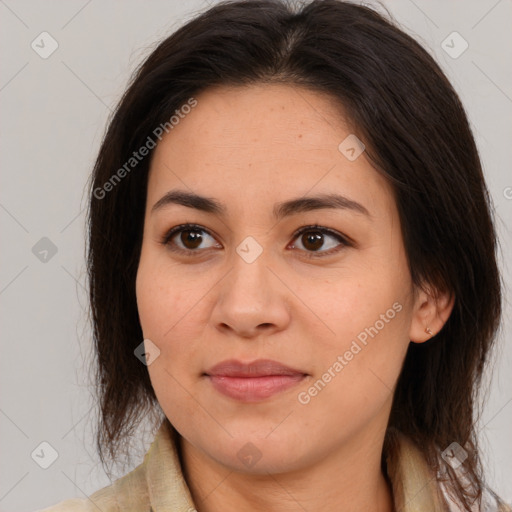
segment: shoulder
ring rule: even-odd
[[[447,485],[451,477],[446,472],[445,463],[439,450],[438,454],[439,462],[436,468],[430,466],[421,450],[411,439],[395,429],[389,429],[387,433],[385,449],[387,471],[391,481],[395,500],[403,510],[442,510],[448,512],[467,512],[467,508],[463,506],[459,499],[449,492]],[[512,507],[504,502],[490,489],[483,484],[481,502],[473,505],[470,512],[512,512]],[[462,466],[454,469],[455,474],[460,483],[466,486],[468,482],[464,475]],[[409,504],[410,508],[405,507]]]
[[[159,428],[149,449],[145,454],[143,462],[130,472],[86,498],[66,500],[35,512],[117,512],[140,511],[151,510],[158,503],[171,503],[183,509],[193,510],[193,502],[182,473],[175,443],[174,432],[166,419]]]
[[[149,510],[148,492],[146,480],[146,460],[129,473],[115,481],[110,485],[99,490],[87,498],[78,498],[62,501],[50,507],[35,512],[97,512],[99,509],[102,512],[124,512],[128,510]]]
[[[484,489],[482,493],[482,499],[479,507],[475,505],[473,509],[476,512],[512,512],[512,506],[506,503],[497,496],[494,492],[489,489]],[[452,498],[445,492],[445,498],[449,508],[449,512],[462,512],[466,510],[461,504],[454,502]]]
[[[35,512],[85,512],[90,510],[90,508],[87,499],[71,499],[62,501],[57,504],[47,508],[38,510]],[[111,512],[109,511],[105,510],[105,512]]]
[[[481,500],[477,503],[473,504],[471,508],[471,512],[512,512],[512,506],[503,501],[491,488],[487,487],[484,482],[482,489]],[[439,486],[442,493],[447,504],[449,512],[465,512],[467,509],[452,495],[448,492],[445,479],[441,478],[439,480]],[[458,467],[455,471],[461,483],[466,484],[467,480],[461,470]]]
[[[512,506],[506,503],[497,495],[491,490],[487,488],[483,489],[482,502],[482,512],[512,512]]]

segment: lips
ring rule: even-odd
[[[307,376],[304,372],[287,366],[272,360],[262,360],[246,364],[233,360],[224,361],[209,369],[205,374],[215,389],[222,394],[229,397],[240,401],[251,402],[261,401],[274,395],[294,387]]]

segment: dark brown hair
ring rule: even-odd
[[[453,312],[442,330],[427,344],[410,344],[396,389],[389,425],[415,441],[433,468],[440,469],[439,453],[455,441],[470,455],[463,465],[465,482],[446,464],[449,489],[467,509],[474,500],[479,500],[484,484],[479,460],[474,422],[478,388],[500,320],[501,289],[495,254],[496,240],[489,199],[475,142],[460,99],[433,58],[412,38],[372,8],[336,0],[314,0],[299,7],[283,0],[223,1],[198,16],[160,43],[135,73],[111,119],[94,168],[90,198],[88,264],[100,410],[100,421],[97,440],[102,461],[111,460],[147,412],[158,407],[146,368],[133,354],[143,337],[137,311],[135,281],[141,247],[150,156],[106,190],[104,185],[170,116],[192,97],[215,85],[240,85],[281,82],[304,87],[329,95],[342,106],[353,131],[366,145],[366,155],[392,184],[401,221],[402,232],[413,284],[451,293],[455,298]]]

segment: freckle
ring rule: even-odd
[[[302,138],[302,134],[298,134],[300,135],[297,137]]]

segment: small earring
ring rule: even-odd
[[[425,330],[425,332],[431,336],[433,336],[433,334],[432,330],[428,327],[426,327]]]

